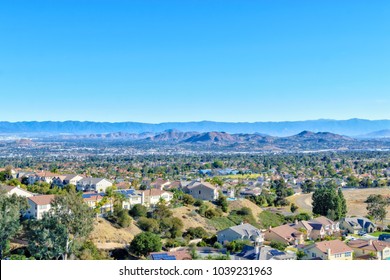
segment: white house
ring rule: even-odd
[[[222,230],[217,233],[217,241],[222,244],[236,240],[248,240],[254,242],[258,244],[262,243],[264,240],[264,235],[259,229],[255,227],[250,224],[245,223],[240,225],[235,226]]]
[[[169,202],[173,197],[173,193],[168,191],[164,191],[159,189],[149,189],[147,190],[141,191],[141,201],[143,205],[148,206],[153,206],[157,204],[161,199],[169,203]]]
[[[30,192],[21,188],[18,186],[0,186],[0,190],[5,190],[7,194],[7,195],[11,196],[11,195],[15,194],[19,196],[26,197],[30,197],[34,195]]]
[[[105,192],[108,187],[112,187],[112,182],[106,179],[102,178],[83,178],[77,182],[76,189],[79,191],[90,191]]]
[[[51,202],[54,200],[55,196],[53,195],[40,195],[36,196],[28,197],[28,203],[29,207],[26,213],[26,216],[30,218],[41,219],[42,219],[44,213],[49,211],[51,207]]]

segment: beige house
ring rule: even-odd
[[[318,242],[308,246],[304,247],[304,251],[306,255],[304,259],[310,259],[333,260],[353,260],[353,249],[348,246],[343,242],[339,240],[332,240],[330,241],[326,241]]]
[[[305,238],[303,233],[302,232],[287,224],[286,225],[278,226],[279,227],[269,228],[265,233],[265,240],[270,241],[274,241],[281,242],[288,245],[296,245],[303,244]]]
[[[7,194],[9,196],[13,195],[13,194],[24,197],[29,197],[33,196],[33,193],[30,192],[21,188],[18,186],[0,186],[0,190],[4,190]]]
[[[355,253],[357,257],[365,256],[368,255],[376,258],[379,260],[390,260],[390,242],[381,241],[375,240],[364,240],[358,239],[360,240],[353,240],[348,243],[348,246],[352,248]]]
[[[339,222],[336,222],[331,220],[326,217],[322,216],[316,218],[309,221],[308,220],[308,224],[312,227],[312,231],[308,237],[314,240],[319,239],[323,239],[326,235],[331,236],[339,234],[340,232]]]
[[[194,181],[182,189],[184,192],[191,195],[196,199],[204,200],[209,201],[213,201],[217,199],[219,195],[218,190],[218,188],[207,182],[201,181]]]
[[[141,204],[147,206],[155,206],[161,200],[163,200],[168,203],[172,200],[173,196],[173,193],[171,192],[158,189],[149,189],[147,190],[141,191]]]
[[[42,219],[44,213],[49,211],[51,208],[51,202],[54,200],[55,196],[53,195],[40,195],[36,196],[28,197],[28,205],[29,207],[25,215],[29,218]]]

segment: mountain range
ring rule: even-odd
[[[175,130],[181,131],[183,139],[195,131],[200,133],[213,131],[224,132],[231,134],[252,134],[269,135],[281,137],[295,135],[303,131],[322,132],[326,131],[331,133],[356,137],[360,136],[368,138],[373,137],[385,137],[389,136],[390,126],[390,120],[367,120],[363,119],[335,120],[319,119],[321,120],[295,121],[273,122],[236,122],[238,123],[205,121],[197,122],[170,122],[155,124],[132,122],[120,122],[116,123],[102,122],[87,122],[73,121],[57,122],[53,121],[41,122],[0,122],[0,134],[5,135],[10,135],[33,136],[40,135],[44,136],[67,135],[85,135],[98,134],[115,137],[118,132],[131,137],[130,134],[135,134],[132,136],[139,139],[139,134],[146,133],[152,138],[157,134],[166,131],[172,130],[172,133],[179,133]]]

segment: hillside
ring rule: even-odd
[[[119,229],[113,226],[111,223],[104,219],[100,218],[94,223],[94,229],[90,236],[90,238],[95,244],[98,248],[103,249],[107,249],[122,248],[129,244],[133,240],[134,236],[142,232],[137,226],[133,224],[128,228]]]
[[[171,129],[175,129],[185,132],[196,131],[200,132],[221,131],[228,133],[262,133],[275,136],[288,136],[293,135],[305,130],[317,132],[322,131],[351,136],[362,135],[376,131],[390,129],[390,120],[368,120],[362,119],[334,120],[318,119],[320,120],[272,122],[255,122],[251,123],[247,122],[234,123],[205,121],[195,122],[174,122],[154,124],[134,122],[120,122],[116,123],[104,122],[85,122],[75,121],[57,122],[53,121],[39,122],[0,122],[0,134],[32,135],[87,134],[99,134],[116,133],[119,131],[126,133],[139,133],[148,132],[159,133]]]

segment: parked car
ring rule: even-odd
[[[363,236],[367,234],[368,233],[364,231],[360,231],[358,234],[359,236]]]

